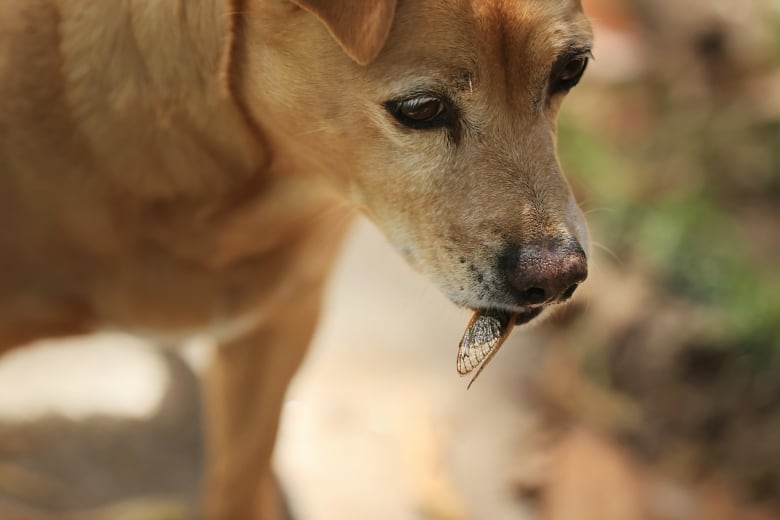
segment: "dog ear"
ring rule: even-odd
[[[316,16],[327,28],[330,33],[348,55],[360,65],[366,65],[375,59],[383,47],[390,31],[396,7],[396,0],[290,0],[295,4]]]

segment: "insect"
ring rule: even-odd
[[[494,310],[492,311],[476,311],[471,319],[458,348],[457,357],[457,370],[462,377],[477,369],[467,388],[468,390],[484,368],[493,358],[510,333],[516,322],[517,314]]]

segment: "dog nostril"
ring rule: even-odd
[[[506,274],[509,289],[513,291],[515,302],[518,306],[538,305],[565,301],[571,298],[580,284],[587,276],[587,260],[585,254],[574,240],[551,240],[542,242],[526,244],[522,246],[510,246],[501,258],[502,268]]]
[[[561,299],[563,301],[565,301],[571,298],[575,292],[578,287],[578,284],[574,284],[571,286],[562,294]]]
[[[535,287],[531,287],[522,292],[525,302],[528,304],[537,304],[545,302],[547,300],[547,296],[546,291],[542,288]]]

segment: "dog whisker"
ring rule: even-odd
[[[611,249],[607,246],[599,242],[591,241],[591,245],[605,252],[614,260],[620,265],[623,265],[623,260]]]
[[[583,213],[587,216],[597,213],[602,212],[613,212],[619,211],[615,208],[604,206],[601,207],[597,207],[585,209],[583,209]]]

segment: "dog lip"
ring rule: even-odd
[[[529,322],[541,314],[543,307],[539,306],[537,307],[532,307],[526,308],[516,314],[515,323],[517,325],[521,325],[525,324]]]

